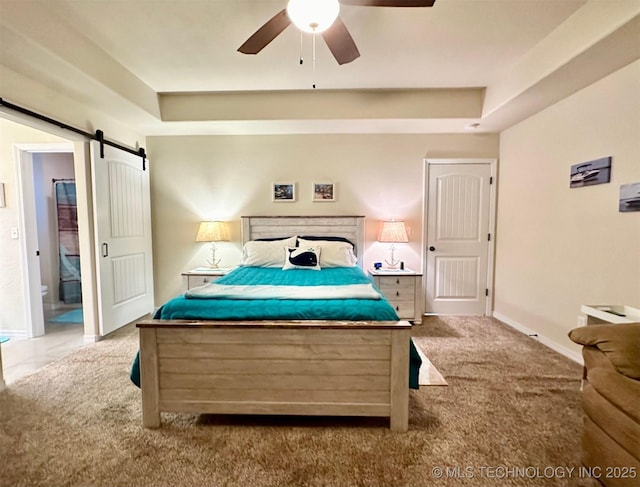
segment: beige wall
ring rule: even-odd
[[[636,62],[581,91],[502,133],[500,139],[500,150],[495,287],[495,315],[528,328],[572,351],[578,350],[566,337],[568,331],[576,326],[581,304],[624,304],[640,306],[640,212],[620,213],[618,207],[620,184],[640,182],[640,62]],[[613,158],[610,184],[569,189],[570,165],[607,156]]]
[[[399,245],[395,256],[419,271],[422,267],[424,157],[498,157],[498,136],[494,135],[331,135],[150,137],[147,141],[151,164],[151,181],[156,305],[182,291],[181,272],[204,264],[209,254],[208,244],[195,243],[198,222],[202,219],[223,219],[231,222],[233,242],[218,245],[218,254],[223,260],[222,265],[236,265],[241,257],[240,215],[363,215],[367,217],[365,263],[388,257],[388,245],[375,242],[379,220],[390,218],[405,219],[411,228],[410,244]],[[295,203],[272,203],[270,190],[272,182],[296,182],[298,197]],[[311,187],[313,182],[335,182],[337,190],[337,202],[315,203],[311,201]]]
[[[10,231],[11,227],[20,228],[19,219],[17,167],[14,158],[14,144],[63,143],[67,141],[46,133],[0,118],[0,180],[5,186],[6,207],[0,209],[0,329],[5,334],[14,334],[26,336],[27,325],[25,321],[25,303],[24,296],[26,292],[23,276],[21,244],[21,240],[15,240],[10,238]]]

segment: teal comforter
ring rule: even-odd
[[[360,321],[364,320],[383,321],[395,321],[399,319],[394,309],[381,294],[379,299],[333,299],[329,300],[257,299],[250,300],[189,298],[182,295],[172,299],[162,306],[155,314],[155,319],[248,320],[278,319],[283,320],[343,320]],[[336,286],[350,284],[368,284],[372,281],[357,267],[326,268],[319,271],[305,270],[282,270],[277,268],[240,267],[216,281],[216,284],[245,285]]]
[[[338,320],[361,321],[395,321],[400,320],[391,304],[381,294],[379,299],[290,300],[284,299],[247,300],[235,299],[198,299],[187,298],[184,294],[170,300],[156,311],[154,318],[168,320],[180,319],[203,320]],[[241,285],[257,285],[336,286],[348,284],[366,284],[372,282],[359,267],[326,268],[319,271],[305,270],[284,270],[277,268],[239,267],[216,281],[216,284]],[[412,341],[410,347],[410,387],[418,389],[418,370],[422,362]],[[130,373],[131,379],[139,388],[140,384],[139,359],[137,354]]]

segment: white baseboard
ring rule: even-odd
[[[520,332],[528,336],[535,335],[540,343],[581,365],[583,365],[583,359],[581,354],[570,349],[542,335],[536,331],[498,312],[494,311],[493,313],[493,317]]]
[[[89,344],[97,342],[100,340],[100,336],[98,335],[92,335],[84,334],[83,339],[84,344]]]

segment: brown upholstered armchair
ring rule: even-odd
[[[593,469],[600,481],[606,486],[640,486],[640,323],[594,325],[573,329],[569,334],[571,340],[583,346],[583,355],[586,373],[582,394],[584,417],[582,463],[587,467]]]

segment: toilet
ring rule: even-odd
[[[44,285],[41,285],[41,293],[42,297],[46,296],[46,295],[48,292],[48,286]]]

